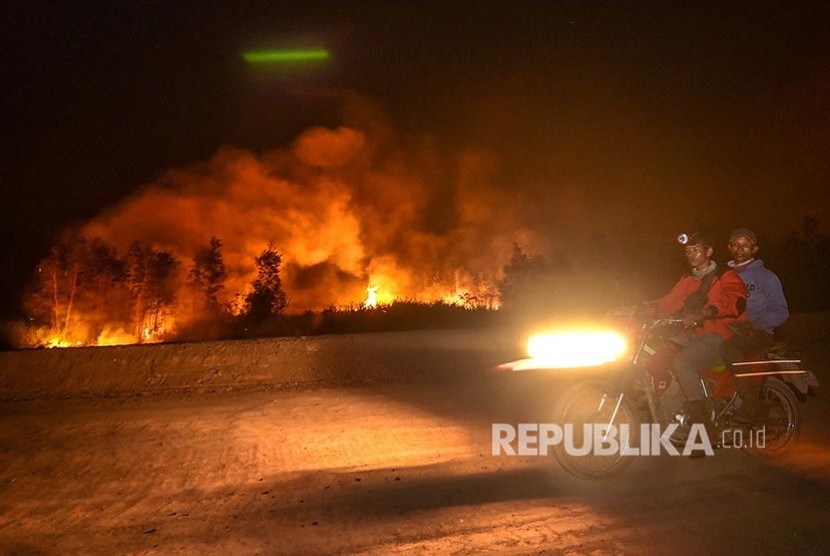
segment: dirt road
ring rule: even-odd
[[[755,460],[736,450],[720,450],[716,456],[697,460],[669,457],[639,459],[621,478],[597,483],[575,483],[550,459],[491,456],[491,422],[518,422],[541,415],[558,385],[535,377],[442,383],[396,384],[334,389],[161,396],[125,399],[99,398],[0,404],[0,554],[125,554],[460,553],[497,551],[516,554],[723,553],[822,554],[830,549],[830,437],[821,427],[829,415],[826,400],[813,398],[806,407],[806,428],[798,446],[788,457],[774,462]]]

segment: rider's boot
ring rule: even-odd
[[[717,437],[717,433],[716,428],[711,418],[711,411],[705,399],[697,399],[693,400],[689,400],[684,403],[684,411],[690,420],[690,424],[703,424],[710,442],[714,445],[714,441]],[[689,456],[694,459],[705,456],[704,450],[695,450]]]

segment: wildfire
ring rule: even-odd
[[[65,236],[42,262],[26,310],[45,326],[20,344],[70,348],[78,339],[85,345],[109,345],[166,341],[184,331],[219,328],[223,318],[244,316],[256,281],[276,279],[287,303],[280,310],[296,314],[324,311],[331,307],[375,308],[401,301],[429,304],[442,303],[467,308],[498,309],[497,285],[516,239],[532,244],[533,233],[525,229],[513,200],[496,187],[497,160],[482,152],[446,155],[427,145],[400,140],[397,148],[377,147],[389,143],[389,136],[375,137],[361,130],[343,127],[335,129],[313,128],[303,133],[289,148],[260,153],[225,146],[208,161],[171,171]],[[257,260],[271,244],[279,255],[280,268],[260,270]],[[435,180],[451,168],[452,181]],[[453,207],[440,208],[451,198]]]
[[[382,286],[378,284],[374,284],[367,287],[367,296],[363,304],[363,308],[374,308],[380,306],[387,306],[392,304],[400,298],[394,293],[395,289],[393,285]],[[387,284],[392,284],[389,279],[384,278],[384,282]]]
[[[94,345],[103,346],[126,345],[138,343],[140,341],[136,336],[121,329],[105,329],[98,337]]]
[[[73,347],[72,343],[66,340],[59,337],[55,337],[49,339],[47,343],[47,348],[62,348]],[[80,346],[81,344],[80,342],[76,342],[75,346]]]
[[[104,346],[127,345],[141,343],[157,343],[162,341],[162,337],[155,334],[150,330],[146,328],[141,338],[120,329],[111,330],[106,328],[96,339],[87,343],[80,341],[73,341],[59,337],[52,337],[42,344],[48,348],[63,348],[89,346]]]
[[[438,288],[433,288],[415,296],[414,301],[425,303],[441,303],[448,305],[470,309],[485,308],[497,310],[500,306],[496,295],[486,292],[476,292],[463,288],[458,288],[451,290],[442,290]],[[371,285],[366,288],[366,297],[361,307],[367,309],[391,304],[400,299],[387,290],[382,290],[379,285]]]
[[[364,308],[374,308],[378,306],[377,294],[380,286],[373,286],[371,285],[367,287],[367,297],[363,305]]]

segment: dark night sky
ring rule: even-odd
[[[4,103],[2,162],[2,287],[4,312],[14,305],[24,281],[58,232],[73,221],[89,218],[170,168],[206,159],[220,146],[229,144],[258,150],[283,146],[310,125],[336,125],[342,121],[344,90],[356,93],[379,105],[397,133],[430,135],[447,148],[469,146],[495,151],[505,168],[504,184],[549,210],[557,225],[575,234],[600,228],[610,234],[632,229],[670,231],[693,221],[723,221],[739,206],[745,223],[780,234],[796,226],[807,211],[827,225],[830,129],[830,9],[825,2],[742,3],[658,2],[442,2],[47,2],[4,3],[2,76]],[[333,53],[331,62],[314,70],[275,75],[248,66],[238,54],[244,47],[324,44]]]

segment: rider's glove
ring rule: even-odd
[[[657,313],[658,307],[656,302],[644,302],[636,309],[635,315],[638,319],[642,320],[651,319],[655,317]]]

